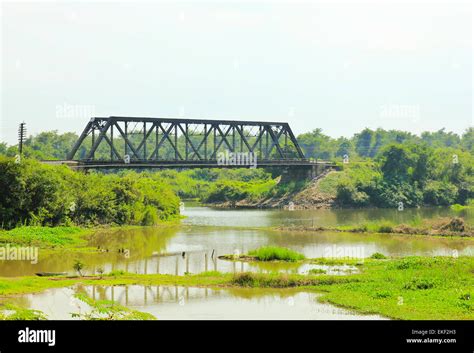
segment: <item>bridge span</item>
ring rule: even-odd
[[[66,164],[75,169],[148,168],[240,168],[244,167],[277,168],[291,172],[300,171],[309,172],[310,176],[316,176],[326,169],[335,166],[330,162],[309,160],[304,154],[288,123],[282,122],[163,118],[110,116],[112,117],[95,117],[90,119],[79,138],[64,161],[44,161],[50,164]]]

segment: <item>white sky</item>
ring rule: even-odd
[[[57,129],[61,131],[81,131],[91,115],[104,116],[114,115],[288,121],[296,134],[319,128],[331,136],[349,136],[365,127],[408,130],[415,133],[443,128],[460,133],[473,124],[472,58],[472,2],[439,2],[434,4],[405,2],[374,2],[356,3],[263,1],[179,2],[45,2],[3,2],[1,7],[2,59],[0,141],[16,142],[18,122],[26,121],[29,133]]]

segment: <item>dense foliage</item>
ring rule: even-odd
[[[253,201],[268,197],[281,197],[305,188],[308,182],[295,180],[282,183],[276,183],[275,175],[261,169],[200,169],[183,171],[169,170],[137,174],[120,171],[110,175],[92,174],[86,176],[71,172],[64,168],[56,168],[54,173],[47,167],[28,162],[19,166],[3,161],[0,178],[6,192],[2,197],[1,214],[6,223],[26,222],[55,224],[70,220],[75,223],[153,224],[159,219],[165,219],[176,213],[177,198],[172,193],[182,198],[194,198],[206,202],[234,202],[245,199]],[[465,204],[474,197],[474,128],[468,128],[462,136],[442,130],[423,133],[419,136],[398,130],[365,129],[352,137],[333,139],[318,129],[297,137],[307,157],[334,161],[340,163],[344,171],[331,174],[321,182],[320,188],[323,193],[332,194],[341,207],[397,207],[402,203],[404,207],[416,207],[422,205],[440,205]],[[63,159],[78,136],[73,133],[59,134],[53,130],[29,137],[25,143],[24,156],[36,159]],[[0,155],[15,156],[18,148],[0,143]],[[77,208],[75,212],[68,211],[66,205],[74,202]],[[106,156],[110,152],[99,150],[97,154]],[[25,195],[25,183],[29,184],[28,195]],[[17,193],[24,195],[16,201]],[[8,209],[2,205],[14,205]],[[20,169],[22,174],[14,176]]]
[[[40,225],[79,224],[83,225],[110,224],[126,224],[149,225],[157,224],[161,220],[168,220],[179,214],[179,198],[164,184],[160,181],[149,177],[145,174],[130,172],[120,175],[86,174],[75,172],[64,166],[48,166],[32,160],[24,159],[18,164],[11,158],[0,157],[0,222],[5,229],[21,225]]]
[[[415,207],[423,205],[439,205],[466,204],[470,198],[474,198],[474,156],[470,153],[452,148],[435,148],[413,144],[393,144],[385,147],[373,162],[344,164],[344,171],[335,175],[330,175],[324,183],[334,190],[337,202],[342,205],[359,207],[364,206],[393,207]]]
[[[306,156],[306,157],[327,160],[342,161],[345,156],[351,161],[358,161],[366,159],[377,158],[386,146],[394,144],[413,144],[424,145],[433,148],[452,148],[465,151],[474,154],[474,128],[469,128],[460,136],[451,132],[447,132],[443,129],[435,132],[424,132],[419,136],[403,131],[378,129],[374,130],[366,128],[359,133],[355,134],[350,138],[341,137],[334,139],[324,134],[321,129],[316,129],[311,132],[305,133],[298,136],[298,140]]]

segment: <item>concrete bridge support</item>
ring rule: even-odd
[[[280,168],[281,174],[281,182],[285,182],[307,180],[312,180],[316,178],[322,174],[329,169],[336,170],[338,169],[333,164],[325,163],[316,163],[308,166],[297,166]]]

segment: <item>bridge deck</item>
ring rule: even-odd
[[[128,163],[117,161],[107,161],[93,160],[89,161],[83,160],[44,160],[43,163],[51,165],[67,165],[72,168],[77,169],[102,169],[125,168],[133,169],[154,168],[160,169],[185,168],[248,168],[252,165],[234,165],[218,164],[217,161],[181,161],[132,161]],[[320,166],[335,167],[334,163],[327,161],[293,160],[263,160],[261,161],[257,161],[256,166],[258,168],[277,167],[308,167]]]

